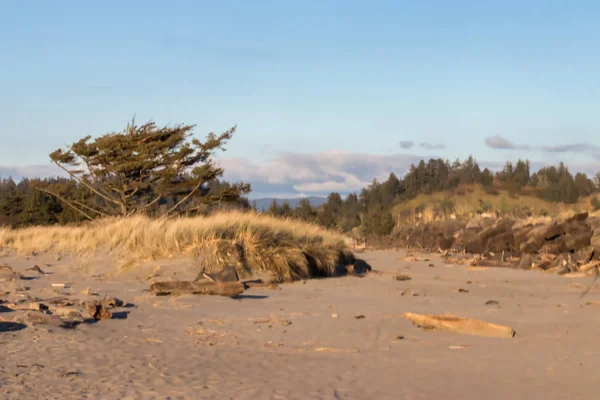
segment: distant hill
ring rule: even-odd
[[[591,197],[581,197],[577,203],[567,204],[556,202],[550,202],[533,195],[523,194],[511,196],[506,190],[486,190],[480,185],[468,185],[458,189],[437,192],[430,194],[420,194],[414,198],[396,203],[392,209],[392,213],[398,221],[411,220],[419,220],[426,222],[438,219],[444,219],[453,215],[458,218],[472,216],[478,213],[485,213],[490,212],[502,215],[512,215],[522,217],[533,215],[545,215],[554,216],[570,210],[584,211],[592,208],[590,204]]]
[[[276,200],[278,205],[280,206],[287,202],[292,208],[296,208],[302,198],[293,198],[287,199],[281,198],[273,199],[275,198],[259,198],[261,199],[249,200],[252,205],[254,200],[256,202],[256,206],[259,211],[266,211],[270,206],[274,200]],[[327,197],[320,197],[312,196],[307,198],[313,207],[318,207],[327,202]]]

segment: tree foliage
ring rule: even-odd
[[[194,125],[158,126],[153,122],[137,125],[134,119],[123,132],[109,133],[95,139],[87,136],[65,149],[58,149],[50,155],[52,161],[88,192],[93,201],[89,203],[67,198],[52,188],[43,188],[44,192],[53,195],[88,219],[100,216],[125,216],[138,213],[148,213],[152,211],[169,216],[200,209],[208,203],[235,201],[250,191],[250,186],[242,183],[221,186],[218,191],[211,191],[209,185],[223,176],[223,170],[214,164],[212,157],[216,151],[222,150],[235,131],[235,127],[219,135],[210,133],[204,142],[192,137]]]

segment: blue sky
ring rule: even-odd
[[[377,175],[404,171],[411,161],[436,156],[453,159],[470,155],[491,166],[511,158],[527,157],[541,164],[563,160],[581,170],[600,172],[600,3],[591,1],[305,1],[250,1],[106,2],[57,1],[1,2],[0,7],[0,174],[27,175],[49,173],[48,153],[89,133],[93,136],[122,129],[134,113],[139,121],[153,119],[158,123],[196,123],[198,136],[238,125],[239,130],[220,159],[231,180],[244,179],[254,184],[256,195],[294,195],[356,190]]]

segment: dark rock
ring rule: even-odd
[[[529,254],[523,254],[520,260],[518,267],[520,269],[527,270],[531,269],[533,262],[533,257]]]
[[[216,272],[208,273],[201,272],[194,281],[198,281],[203,279],[207,279],[213,282],[235,282],[239,281],[239,277],[236,268],[233,266],[223,268],[222,270]]]
[[[572,272],[578,272],[578,266],[574,259],[573,255],[570,253],[563,253],[554,260],[550,266],[552,268],[558,268],[558,274],[562,274]]]
[[[565,232],[565,233],[570,234],[577,234],[592,231],[592,229],[588,223],[584,222],[576,221],[572,221],[574,222],[567,223],[563,223],[562,225]]]
[[[550,241],[566,233],[565,228],[561,225],[560,225],[555,222],[553,222],[553,223],[546,227],[546,229],[544,232],[544,238],[546,241]]]
[[[582,221],[583,221],[587,220],[589,216],[589,212],[588,211],[584,211],[582,212],[573,212],[572,214],[565,218],[565,222]]]
[[[510,232],[512,236],[512,231],[511,229],[515,222],[511,220],[507,219],[500,219],[492,226],[483,230],[479,235],[481,240],[485,242],[494,237],[509,232]]]
[[[485,302],[485,305],[498,305],[499,303],[499,301],[493,300],[487,300],[489,301]]]
[[[484,252],[485,250],[485,245],[483,241],[479,238],[478,237],[465,244],[464,250],[468,253],[475,254],[480,254]]]
[[[591,239],[591,245],[594,249],[594,258],[596,259],[600,259],[600,231],[598,232],[594,232],[596,233]]]
[[[448,236],[446,237],[442,237],[440,240],[439,246],[441,250],[446,250],[451,249],[454,242],[454,238],[452,236]]]
[[[571,272],[570,268],[567,266],[560,266],[559,268],[558,266],[557,274],[560,275],[564,275]]]
[[[546,241],[543,245],[539,250],[539,253],[544,253],[557,255],[570,251],[566,243],[566,235],[561,235],[550,241]]]
[[[508,231],[499,234],[489,239],[487,242],[486,250],[489,252],[499,253],[504,252],[512,252],[514,248],[514,237],[512,232]]]
[[[528,240],[530,232],[534,229],[533,225],[529,224],[528,225],[521,227],[517,229],[513,230],[514,244],[515,248],[518,249],[520,248],[521,244],[526,243]]]
[[[413,279],[410,276],[401,274],[394,274],[393,277],[394,280],[401,281],[405,281]]]
[[[568,250],[573,252],[583,248],[591,245],[592,231],[584,232],[573,234],[566,234],[566,246]]]
[[[577,262],[581,264],[585,264],[589,262],[593,259],[595,253],[595,249],[594,247],[590,245],[590,246],[583,247],[575,251],[574,257],[576,261]]]

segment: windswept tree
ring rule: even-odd
[[[157,212],[161,215],[169,216],[176,215],[217,202],[235,201],[250,191],[250,185],[242,183],[221,186],[218,191],[211,190],[210,184],[223,176],[223,170],[215,165],[212,158],[216,151],[225,150],[224,146],[231,138],[235,131],[235,127],[219,135],[210,133],[204,142],[192,137],[195,125],[157,126],[153,121],[138,126],[133,119],[122,132],[110,133],[95,139],[88,136],[63,149],[57,150],[50,155],[51,160],[90,194],[93,199],[91,203],[68,198],[50,188],[39,189],[56,197],[88,219],[100,216],[125,216],[140,213]]]

